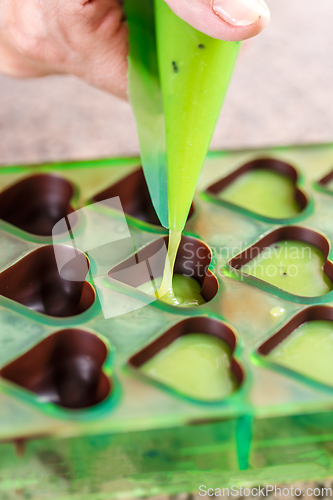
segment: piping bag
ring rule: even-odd
[[[136,121],[139,140],[142,165],[154,208],[162,225],[170,230],[169,247],[169,259],[172,270],[180,239],[180,235],[185,226],[197,183],[224,99],[240,47],[240,42],[227,42],[214,39],[198,31],[176,16],[163,0],[125,0],[125,9],[129,30],[129,95]],[[173,257],[170,254],[170,246],[174,247]]]

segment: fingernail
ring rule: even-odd
[[[221,18],[228,23],[235,26],[245,26],[253,24],[263,17],[269,16],[269,11],[267,5],[261,0],[212,0],[212,7],[215,13]]]

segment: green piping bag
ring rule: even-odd
[[[129,29],[130,50],[129,55],[129,94],[136,121],[139,139],[142,164],[154,207],[162,225],[169,229],[182,231],[186,222],[198,179],[202,168],[229,83],[240,46],[240,42],[226,42],[214,39],[196,30],[176,16],[163,0],[126,0],[125,7]]]

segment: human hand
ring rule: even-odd
[[[0,0],[0,72],[15,77],[38,77],[53,74],[72,74],[97,87],[122,97],[126,97],[127,85],[127,71],[128,33],[120,0]],[[264,28],[269,19],[269,11],[263,0],[165,0],[172,10],[180,17],[197,29],[213,37],[225,40],[243,40],[256,35]]]

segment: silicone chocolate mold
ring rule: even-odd
[[[232,208],[212,193],[205,195],[207,201],[200,199],[207,186],[225,177],[245,159],[263,158],[263,151],[209,152],[198,184],[197,216],[194,216],[190,226],[200,258],[191,256],[196,247],[183,244],[192,240],[183,239],[181,271],[190,276],[197,273],[196,264],[207,278],[197,277],[196,285],[209,278],[204,268],[209,265],[220,283],[215,299],[197,308],[176,307],[132,287],[141,285],[143,278],[136,266],[146,267],[146,278],[162,272],[166,252],[161,226],[153,226],[127,215],[132,228],[129,234],[121,231],[123,218],[113,210],[91,207],[83,215],[72,236],[76,239],[67,239],[75,247],[87,249],[93,278],[101,297],[86,312],[65,319],[28,310],[36,305],[49,314],[57,314],[57,305],[63,314],[75,314],[86,274],[77,272],[80,283],[63,282],[73,265],[64,250],[64,264],[58,273],[54,263],[44,267],[39,253],[33,260],[23,260],[45,243],[34,244],[41,239],[2,221],[0,283],[3,294],[14,291],[21,304],[0,295],[0,368],[9,366],[55,332],[74,329],[91,332],[104,342],[110,352],[100,370],[108,377],[112,373],[111,392],[105,391],[106,398],[94,405],[93,396],[75,403],[64,399],[65,388],[51,387],[55,394],[62,394],[62,404],[82,406],[77,412],[48,401],[49,385],[40,395],[24,387],[23,364],[12,369],[12,380],[0,376],[0,491],[14,497],[18,488],[31,497],[127,497],[175,494],[180,491],[195,491],[199,485],[221,484],[230,489],[237,476],[239,483],[258,484],[273,471],[274,481],[280,484],[298,481],[310,474],[314,481],[332,477],[332,320],[322,314],[307,316],[308,321],[292,326],[295,329],[266,353],[256,351],[304,309],[322,304],[333,308],[333,291],[320,296],[300,296],[308,286],[311,289],[318,284],[313,277],[314,266],[318,277],[323,281],[323,266],[331,277],[330,264],[324,261],[332,258],[333,197],[312,184],[332,169],[332,145],[272,148],[264,153],[265,157],[287,158],[304,179],[304,193],[309,194],[309,205],[298,216],[308,228],[296,229],[293,227],[303,225],[294,221],[278,238],[275,229],[286,226],[286,222],[275,219],[263,222],[263,217],[239,207]],[[251,257],[262,259],[265,248],[243,254],[245,267],[235,258],[235,268],[228,266],[226,262],[247,248],[271,245],[273,254],[284,248],[284,241],[298,243],[299,247],[313,244],[320,254],[315,266],[310,258],[304,268],[309,279],[295,277],[299,291],[293,294],[245,273]],[[140,159],[105,159],[34,167],[33,172],[60,175],[79,188],[81,201],[119,181],[119,176],[140,165]],[[25,166],[0,168],[0,192],[33,171]],[[60,349],[39,369],[34,384],[46,379],[47,364],[51,373],[62,373],[61,360],[66,357]],[[237,343],[234,351],[233,335],[214,336],[207,319],[217,321],[217,330],[228,327],[236,334]],[[213,394],[210,381],[220,381],[217,386],[222,391],[229,387],[228,369],[237,385],[224,396]],[[215,360],[224,352],[225,371],[212,375]],[[58,296],[43,276],[49,273],[50,265],[56,275],[55,286]],[[22,261],[15,276],[3,283],[3,276],[16,263]],[[194,319],[185,333],[185,326],[176,326],[183,334],[167,337],[176,325]],[[25,442],[24,455],[15,456],[13,441]],[[77,358],[83,363],[94,349],[91,343]],[[39,351],[34,350],[30,360],[41,367]],[[213,354],[208,356],[207,371],[204,369],[204,353],[211,347]],[[117,275],[113,268],[133,256]],[[210,253],[200,239],[215,249],[211,263]],[[146,346],[156,345],[156,353],[145,353]],[[100,235],[110,235],[111,242],[104,245]],[[288,278],[280,268],[280,279],[283,284]],[[72,392],[79,393],[75,374]],[[85,380],[79,383],[91,394]],[[155,250],[165,247],[158,259]],[[59,238],[59,245],[64,245],[65,236]],[[75,356],[70,364],[78,368]],[[172,385],[172,382],[183,382],[183,386]],[[216,280],[212,275],[213,287],[217,288]],[[155,374],[168,376],[164,381]],[[200,383],[205,381],[206,395]],[[83,256],[85,270],[87,272],[87,261]],[[94,354],[93,367],[98,365]]]
[[[53,226],[61,219],[74,211],[70,204],[74,191],[72,184],[63,178],[50,174],[40,174],[30,176],[20,181],[8,188],[0,194],[0,218],[14,225],[23,230],[36,235],[43,236],[51,236]]]
[[[208,268],[210,264],[212,257],[210,248],[203,242],[195,238],[183,235],[175,263],[174,273],[194,278],[201,284],[201,294],[206,302],[211,301],[218,291],[218,282],[216,277]],[[108,276],[132,287],[137,288],[146,282],[147,278],[146,270],[149,269],[150,275],[150,279],[155,279],[162,276],[164,268],[166,252],[161,251],[168,245],[168,236],[159,239],[147,246],[125,261],[109,271]],[[147,263],[147,266],[140,266],[139,263]]]
[[[130,358],[128,363],[132,368],[142,371],[146,363],[152,360],[163,351],[181,338],[191,338],[192,351],[187,360],[184,348],[181,355],[182,362],[178,363],[178,357],[174,366],[168,360],[169,375],[172,376],[175,370],[177,371],[177,378],[182,379],[192,375],[190,371],[194,369],[195,375],[189,386],[189,394],[181,394],[194,399],[196,393],[202,394],[198,399],[209,402],[209,394],[198,390],[200,383],[207,388],[216,385],[212,392],[215,396],[212,400],[216,400],[216,395],[220,394],[223,400],[223,394],[228,395],[235,391],[238,386],[243,382],[244,374],[242,369],[233,356],[236,345],[236,338],[232,329],[222,322],[211,318],[199,317],[192,317],[176,324],[150,344]],[[219,345],[209,345],[207,352],[203,343],[204,337],[210,337],[224,341],[227,345],[230,355],[217,351]],[[159,379],[147,374],[144,375],[150,379],[159,381],[163,385],[169,387],[163,372],[164,383]],[[198,341],[198,351],[193,353],[193,346]],[[216,359],[211,358],[213,348],[217,353]],[[209,376],[217,376],[219,380],[213,379],[209,380]],[[179,381],[174,383],[169,386],[179,385]],[[221,390],[219,390],[218,384],[221,384]],[[202,368],[201,373],[196,372]],[[213,361],[213,366],[208,365]]]
[[[265,281],[278,288],[294,295],[309,297],[323,295],[331,291],[333,287],[332,283],[333,277],[333,264],[328,258],[330,245],[326,237],[308,228],[297,226],[285,226],[272,231],[239,254],[232,258],[228,263],[231,268],[242,271],[243,275],[248,276],[255,282]],[[270,252],[269,256],[272,268],[270,274],[263,266],[263,262],[257,261],[260,255],[264,256],[266,251]],[[305,243],[309,246],[304,245],[304,249],[297,247],[301,243]],[[257,262],[258,274],[253,262]],[[286,246],[290,242],[291,250]],[[261,272],[263,279],[258,278]],[[294,248],[294,256],[290,253]],[[315,267],[311,269],[312,261]],[[314,258],[313,262],[312,253]]]
[[[151,200],[142,168],[138,168],[123,179],[99,193],[92,198],[92,202],[100,202],[114,197],[119,196],[124,212],[133,217],[147,223],[160,226],[160,222],[157,216]],[[189,214],[189,218],[191,217],[194,211],[193,203]]]
[[[101,339],[88,331],[76,329],[67,329],[56,332],[42,341],[30,350],[1,369],[0,376],[9,381],[23,388],[40,396],[40,402],[51,402],[62,407],[70,409],[81,409],[93,406],[103,401],[111,391],[113,385],[102,369],[108,353],[107,347]]]
[[[207,188],[206,193],[211,197],[214,202],[225,204],[235,207],[241,208],[249,213],[255,214],[265,219],[281,219],[293,217],[306,208],[308,204],[308,198],[297,185],[298,181],[298,174],[294,167],[282,161],[270,158],[262,158],[247,163],[217,182]],[[229,194],[225,190],[238,182],[236,191]],[[250,179],[251,171],[256,178]],[[240,196],[238,201],[237,196],[237,189]],[[225,199],[223,193],[226,192]]]
[[[268,362],[281,366],[304,376],[310,379],[332,387],[333,383],[332,353],[333,347],[333,308],[326,306],[313,306],[302,310],[289,321],[276,333],[259,347],[258,353],[264,356]]]
[[[65,317],[77,315],[87,310],[93,303],[95,299],[95,293],[91,285],[82,278],[86,276],[88,268],[88,258],[81,252],[77,251],[77,257],[73,259],[72,249],[63,245],[56,245],[58,256],[68,263],[60,276],[53,246],[43,246],[25,256],[0,274],[0,294],[33,310],[50,316]]]

